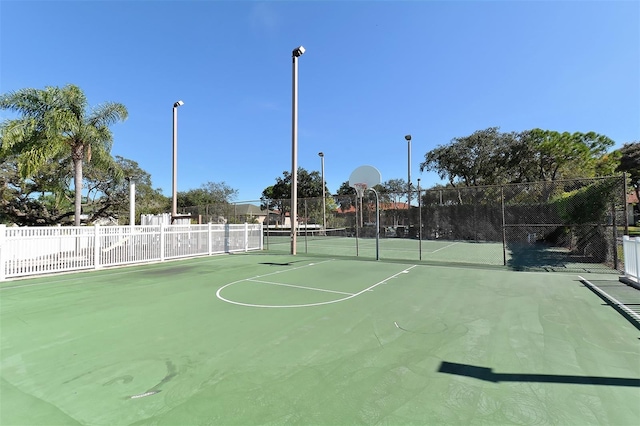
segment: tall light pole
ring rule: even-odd
[[[185,103],[180,100],[175,102],[173,106],[173,173],[172,196],[172,212],[171,223],[177,216],[177,109]]]
[[[419,260],[422,260],[421,244],[422,238],[422,216],[421,195],[420,182],[420,178],[418,178],[417,181],[417,189],[419,221],[418,240],[419,238]]]
[[[407,193],[407,207],[408,211],[407,216],[407,226],[410,233],[410,214],[411,192],[411,134],[404,136],[408,143],[408,164],[407,171],[408,169]]]
[[[326,233],[326,203],[325,189],[324,168],[324,156],[323,152],[319,152],[318,155],[320,156],[321,160],[321,168],[322,190],[322,199],[323,219],[323,228]]]
[[[297,235],[297,150],[297,130],[298,108],[298,58],[306,51],[302,45],[292,50],[292,71],[293,75],[292,82],[292,151],[291,192],[291,215],[290,219],[291,225],[291,255],[296,255]]]

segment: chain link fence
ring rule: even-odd
[[[503,263],[516,270],[537,270],[620,271],[623,265],[620,237],[627,229],[625,178],[621,177],[587,179],[451,189],[430,190],[420,193],[419,220],[423,223],[422,237],[464,241],[483,242],[489,241],[503,242]]]
[[[614,177],[476,187],[445,188],[413,191],[410,208],[406,203],[407,193],[379,193],[379,237],[384,258],[430,261],[437,263],[461,263],[487,265],[504,265],[516,270],[617,272],[623,269],[621,237],[627,226],[625,177]],[[354,192],[350,195],[298,199],[298,237],[304,242],[304,253],[362,255],[362,247],[376,237],[376,200],[374,191],[367,191],[361,200]],[[290,199],[261,200],[192,207],[183,210],[201,223],[260,223],[264,225],[265,248],[271,251],[289,252],[291,238]]]

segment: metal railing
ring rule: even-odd
[[[10,278],[91,269],[130,264],[161,262],[165,260],[263,249],[262,224],[234,224],[141,226],[39,227],[8,227],[0,224],[0,281]]]

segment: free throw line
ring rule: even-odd
[[[376,287],[402,274],[407,273],[418,265],[412,265],[412,266],[388,277],[372,285],[357,293],[353,294],[345,293],[347,296],[343,298],[329,301],[305,304],[287,305],[269,305],[245,303],[227,299],[222,296],[221,293],[226,287],[243,282],[254,280],[260,276],[235,281],[227,284],[221,287],[217,290],[216,295],[222,301],[233,304],[247,307],[270,308],[290,308],[309,307],[325,305],[342,302],[358,296],[368,291],[370,291]],[[324,262],[314,263],[290,269],[288,270],[292,270],[316,265],[320,263],[326,263]],[[263,275],[264,276],[273,275],[274,273]],[[283,273],[287,271],[281,272],[279,271],[275,273]]]
[[[335,293],[349,295],[354,295],[351,293],[343,292],[311,287],[289,284],[275,282],[265,281],[253,279],[248,279],[245,281],[252,282],[261,283],[273,285],[283,286],[311,290],[325,292]]]

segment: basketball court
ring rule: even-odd
[[[9,425],[232,424],[602,424],[632,425],[640,418],[640,328],[592,291],[577,274],[520,272],[323,256],[256,253],[219,256],[4,282],[0,286],[0,423]],[[587,279],[613,282],[617,277],[591,274]]]

